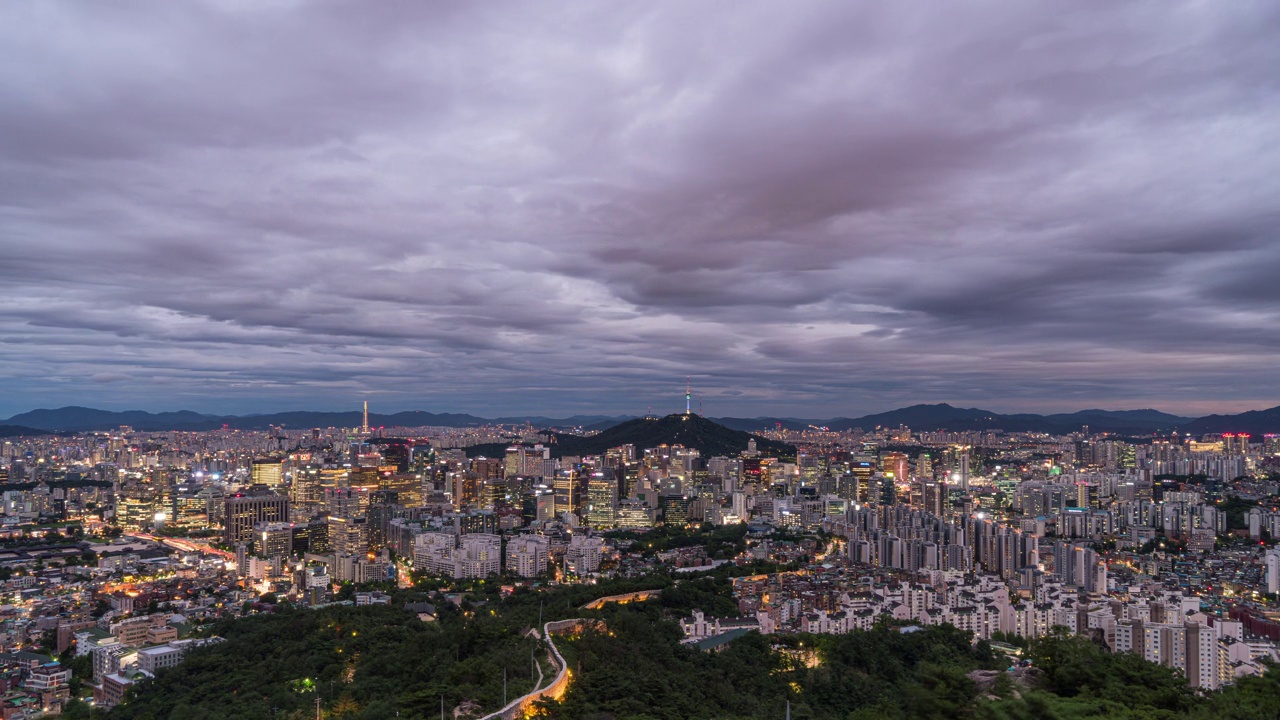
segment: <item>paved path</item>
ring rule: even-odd
[[[498,711],[483,717],[479,720],[512,720],[525,717],[538,701],[544,699],[560,700],[567,690],[571,676],[566,662],[556,647],[553,639],[553,635],[574,631],[589,621],[583,618],[548,622],[544,624],[543,635],[547,641],[550,655],[558,667],[557,676],[545,687],[540,687],[543,681],[541,663],[538,664],[539,679],[535,690],[513,701]]]
[[[600,610],[605,604],[612,603],[624,604],[632,602],[641,602],[657,596],[661,594],[661,589],[655,589],[653,590],[646,590],[630,593],[603,597],[586,604],[581,608],[587,610]]]
[[[547,640],[549,654],[558,667],[557,676],[545,687],[541,687],[543,680],[541,663],[538,664],[539,679],[533,691],[515,700],[496,712],[484,716],[479,720],[514,720],[527,716],[538,701],[545,699],[560,700],[566,692],[572,675],[556,646],[552,636],[577,631],[589,623],[600,624],[600,621],[583,618],[545,622],[542,636]],[[609,603],[623,604],[647,600],[660,594],[660,589],[603,597],[584,605],[582,609],[597,610]]]

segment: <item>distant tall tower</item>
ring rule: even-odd
[[[691,377],[687,377],[686,392],[686,415],[691,415]]]
[[[370,432],[369,421],[368,406],[368,402],[364,400],[363,411],[363,416],[362,433],[367,434]]]
[[[1272,548],[1265,553],[1265,580],[1267,587],[1267,593],[1272,594],[1280,593],[1280,550]]]

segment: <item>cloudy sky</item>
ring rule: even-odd
[[[101,408],[235,412],[358,407],[491,413],[627,413],[677,410],[689,374],[709,414],[857,415],[918,402],[949,402],[1004,411],[1151,407],[1190,415],[1280,405],[1280,3],[1262,2],[630,2],[6,2],[0,16],[0,415],[77,403]]]

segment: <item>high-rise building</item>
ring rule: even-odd
[[[331,515],[328,519],[328,534],[330,550],[336,555],[354,555],[363,554],[368,551],[368,525],[365,517],[348,517]]]
[[[311,466],[294,470],[290,492],[290,499],[295,507],[308,507],[316,510],[323,502],[324,477],[320,468],[315,466]]]
[[[555,510],[557,518],[566,512],[578,514],[586,500],[584,491],[586,482],[589,478],[580,476],[578,472],[571,470],[561,470],[556,475],[554,483],[555,501],[556,505]]]
[[[396,473],[405,473],[409,471],[412,450],[412,446],[408,441],[400,440],[383,441],[381,448],[382,464],[386,466],[393,466]]]
[[[899,483],[905,483],[909,478],[909,472],[908,459],[905,454],[898,452],[889,452],[882,454],[881,459],[883,472],[888,476],[891,476],[894,482]]]
[[[295,530],[295,524],[287,522],[263,522],[256,525],[254,531],[254,543],[256,554],[265,558],[286,558],[291,556],[293,552],[293,537]]]
[[[1268,593],[1274,595],[1280,592],[1280,549],[1275,548],[1271,548],[1266,551],[1265,558],[1265,571],[1266,575],[1265,579]]]
[[[252,483],[256,485],[263,485],[273,490],[279,488],[283,483],[283,461],[274,459],[265,459],[263,460],[254,460],[251,467]]]
[[[333,488],[324,490],[324,510],[331,516],[354,517],[364,514],[368,504],[368,493],[356,488]]]
[[[931,478],[933,475],[933,461],[929,454],[922,453],[917,456],[916,465],[916,476],[920,478]]]
[[[484,533],[461,535],[454,557],[454,578],[481,578],[501,573],[502,551],[502,544],[500,536]]]
[[[604,539],[575,534],[570,540],[564,556],[564,565],[566,573],[581,575],[598,571],[603,557]]]
[[[224,526],[224,540],[229,546],[253,540],[255,526],[261,522],[288,522],[290,505],[288,498],[267,492],[236,493],[225,498],[223,518]]]
[[[543,574],[547,571],[549,542],[546,537],[537,535],[520,535],[509,540],[507,544],[506,557],[507,572],[524,577],[536,577]]]
[[[452,497],[454,508],[459,510],[469,507],[477,507],[481,505],[482,495],[481,477],[474,472],[470,471],[461,471],[453,473]]]
[[[948,501],[948,487],[945,482],[926,479],[922,481],[922,509],[927,512],[940,517],[944,516]]]
[[[588,525],[595,528],[612,528],[615,521],[614,514],[617,502],[617,482],[612,476],[611,470],[593,472],[588,482],[588,500],[585,520]]]
[[[1280,434],[1268,434],[1264,436],[1263,447],[1263,452],[1272,455],[1280,454]]]
[[[681,494],[665,494],[660,497],[660,504],[663,514],[664,524],[668,526],[682,527],[688,524],[691,500]]]
[[[629,499],[620,501],[615,515],[618,528],[626,529],[644,529],[652,527],[654,522],[653,511],[646,503],[640,500],[633,500]]]

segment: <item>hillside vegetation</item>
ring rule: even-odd
[[[511,699],[531,688],[531,657],[547,655],[525,632],[542,620],[595,616],[604,624],[556,640],[574,675],[564,700],[540,706],[543,717],[567,720],[661,720],[778,719],[789,709],[794,720],[1085,720],[1249,720],[1280,717],[1280,672],[1243,680],[1221,692],[1197,696],[1176,672],[1129,654],[1114,655],[1081,638],[1053,636],[1033,642],[1027,654],[1036,670],[1020,678],[1004,671],[1010,662],[988,645],[949,625],[905,631],[890,624],[845,635],[744,635],[713,654],[682,644],[677,619],[698,608],[721,617],[735,613],[728,576],[758,569],[726,567],[704,578],[661,577],[554,588],[539,594],[523,588],[511,596],[500,596],[497,583],[474,581],[459,607],[442,604],[438,622],[423,623],[412,613],[390,607],[330,607],[318,610],[291,610],[222,623],[214,628],[227,642],[193,652],[184,664],[162,672],[130,701],[107,714],[108,720],[304,719],[315,717],[318,698],[323,718],[438,718],[442,695],[447,710],[471,708],[458,717],[475,717],[501,706],[504,668]],[[664,589],[658,598],[588,612],[580,607],[591,599],[654,587]],[[422,598],[422,591],[394,591],[397,601]]]
[[[698,449],[704,458],[718,456],[736,456],[747,449],[749,440],[754,439],[761,454],[793,458],[797,452],[793,446],[729,428],[697,415],[672,414],[661,418],[642,418],[626,421],[598,434],[587,437],[556,433],[552,451],[556,456],[600,454],[611,448],[632,443],[637,449],[652,448],[661,445],[679,445]]]

